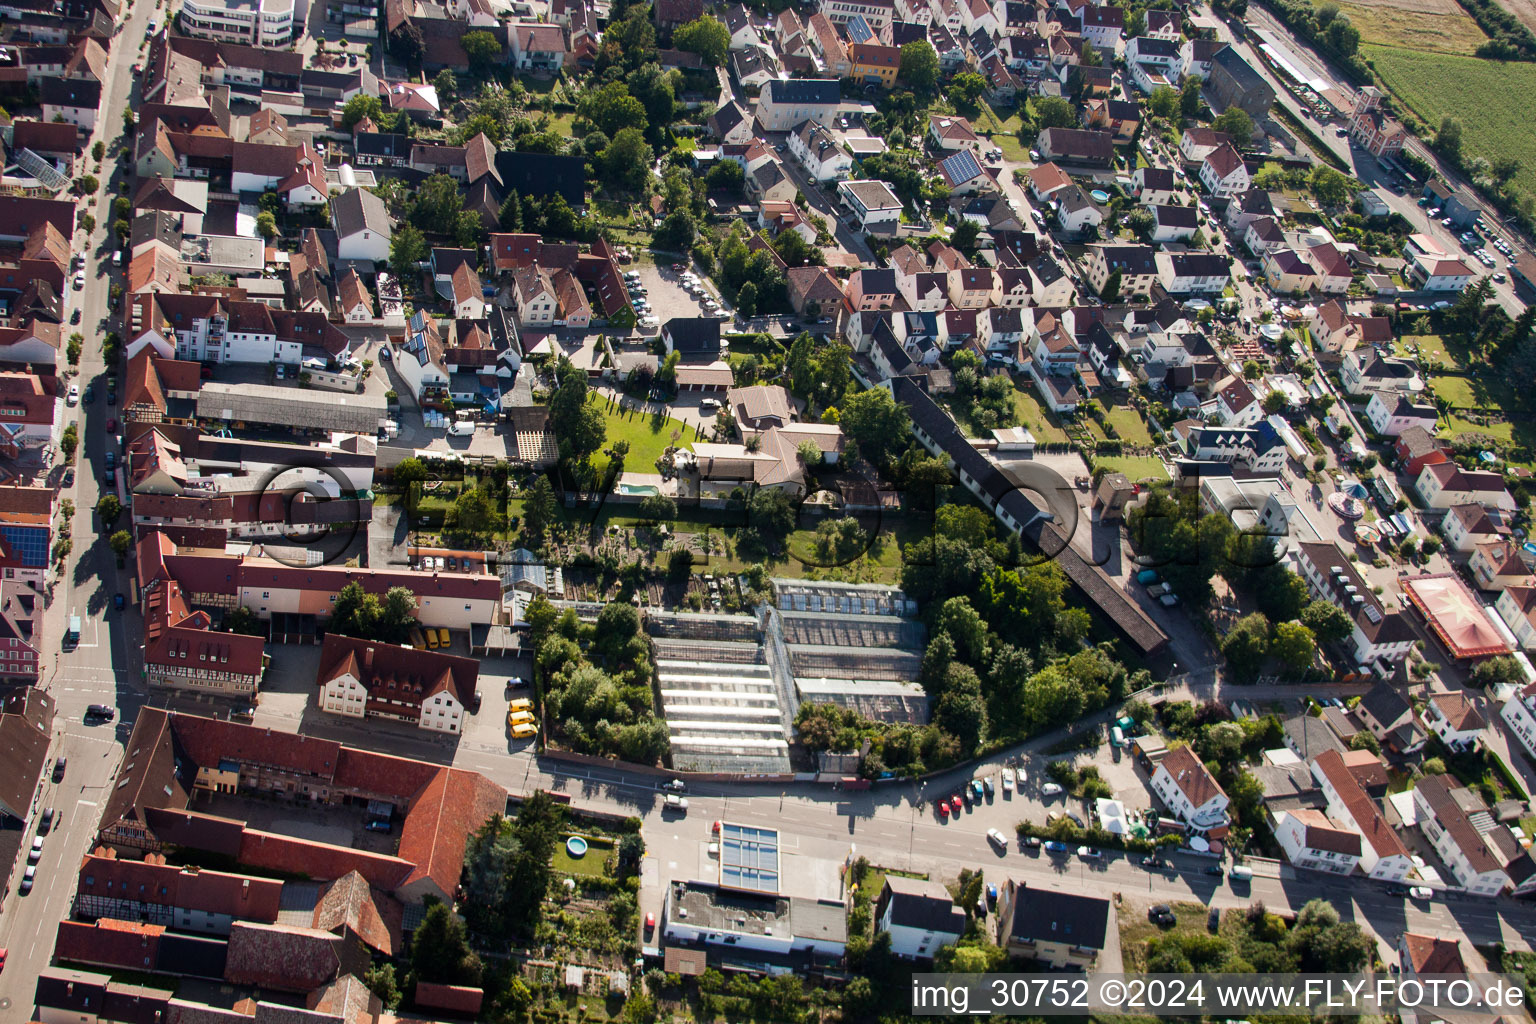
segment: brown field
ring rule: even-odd
[[[1536,32],[1536,3],[1531,0],[1498,0],[1500,6],[1511,13],[1524,25],[1533,32]]]
[[[1470,55],[1487,39],[1473,19],[1451,0],[1353,0],[1337,4],[1340,10],[1362,34],[1362,43],[1387,45],[1432,52]],[[1533,0],[1517,0],[1528,4]]]

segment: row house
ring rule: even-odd
[[[1273,826],[1275,840],[1295,867],[1348,876],[1357,869],[1361,858],[1362,840],[1358,833],[1331,819],[1323,812],[1307,807],[1280,813]]]
[[[1435,509],[1447,509],[1457,505],[1474,503],[1509,513],[1516,511],[1516,503],[1504,486],[1503,480],[1499,473],[1475,470],[1465,470],[1454,463],[1444,462],[1425,466],[1414,483],[1415,490],[1429,507]]]
[[[1315,599],[1327,601],[1342,609],[1353,620],[1349,641],[1356,664],[1384,671],[1387,666],[1405,659],[1413,648],[1418,636],[1402,614],[1385,608],[1370,586],[1336,544],[1329,542],[1303,542],[1297,546],[1297,566]]]
[[[1149,297],[1153,286],[1158,280],[1158,269],[1153,248],[1143,245],[1095,244],[1088,247],[1085,260],[1085,276],[1088,283],[1102,297],[1112,275],[1118,275],[1118,297],[1122,299],[1134,296]]]
[[[1325,800],[1325,809],[1329,819],[1353,831],[1362,838],[1358,868],[1368,877],[1388,882],[1402,882],[1415,868],[1413,856],[1346,764],[1343,755],[1337,750],[1324,750],[1311,761],[1311,771]]]
[[[1433,431],[1438,420],[1438,411],[1434,405],[1424,401],[1416,401],[1408,395],[1400,392],[1373,392],[1365,410],[1365,418],[1375,433],[1384,437],[1396,437],[1411,426]]]
[[[1413,800],[1421,830],[1462,889],[1469,894],[1490,897],[1497,896],[1512,884],[1508,868],[1519,859],[1523,851],[1506,826],[1496,823],[1481,797],[1470,788],[1458,784],[1450,776],[1422,776],[1413,790]]]
[[[1173,253],[1158,253],[1155,258],[1158,279],[1164,291],[1171,295],[1200,294],[1219,294],[1230,284],[1231,268],[1228,257],[1209,252],[1192,251]]]
[[[1526,583],[1507,586],[1496,599],[1494,607],[1501,619],[1514,635],[1520,647],[1525,650],[1536,650],[1536,587]]]
[[[322,646],[317,676],[318,706],[327,713],[356,718],[381,718],[408,723],[430,732],[459,735],[470,710],[478,706],[475,689],[479,665],[475,659],[329,633]]]

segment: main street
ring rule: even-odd
[[[81,390],[96,380],[95,402],[63,407],[79,428],[80,444],[74,482],[62,495],[77,507],[71,522],[73,548],[54,584],[44,620],[45,658],[43,685],[57,701],[51,757],[66,757],[67,770],[58,784],[45,775],[28,835],[35,832],[36,813],[53,806],[58,816],[40,857],[35,888],[25,896],[17,891],[22,865],[17,866],[0,908],[0,946],[9,947],[8,963],[0,977],[0,1019],[18,1019],[18,1007],[30,1010],[37,973],[50,961],[57,922],[68,915],[80,859],[88,850],[122,755],[129,722],[142,702],[129,652],[122,614],[112,611],[113,594],[129,590],[92,509],[103,487],[104,452],[115,443],[105,426],[119,411],[106,403],[102,338],[111,329],[108,304],[115,271],[110,235],[116,184],[121,180],[113,144],[122,131],[122,117],[137,89],[130,67],[137,60],[146,22],[157,8],[145,0],[126,10],[109,57],[97,132],[80,147],[88,154],[97,138],[109,144],[98,195],[86,205],[98,223],[95,232],[75,231],[72,249],[85,255],[85,289],[68,291],[65,303],[83,310],[79,330],[85,337],[78,378]],[[82,713],[90,703],[110,704],[120,710],[117,723],[86,724]],[[80,644],[73,651],[60,650],[69,616],[79,615],[83,625]]]

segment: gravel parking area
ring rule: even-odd
[[[685,291],[680,273],[671,269],[669,265],[642,264],[627,269],[639,272],[641,285],[646,289],[645,298],[651,303],[651,314],[663,324],[673,317],[696,317],[702,315],[700,302]],[[720,302],[720,298],[706,280],[703,286]]]

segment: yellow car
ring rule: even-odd
[[[445,628],[438,629],[439,642],[439,646],[446,649],[451,645],[451,640],[449,631]]]
[[[537,730],[536,726],[530,723],[520,723],[512,727],[511,734],[514,739],[529,739],[537,735]]]
[[[527,698],[518,698],[509,702],[509,711],[531,711],[533,705],[531,700]]]
[[[514,710],[508,714],[508,726],[513,727],[522,724],[530,724],[534,722],[534,717],[531,712]]]
[[[439,643],[436,630],[428,628],[425,631],[426,640],[429,649],[435,650],[439,648]]]

